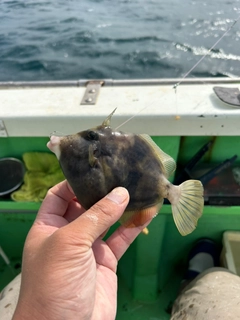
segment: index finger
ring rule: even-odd
[[[86,244],[85,248],[88,250],[92,245],[95,241],[98,238],[111,226],[120,218],[124,211],[129,201],[129,196],[128,191],[122,187],[118,187],[114,189],[103,198],[95,204],[77,219],[63,229],[69,234],[71,234],[72,239],[78,244]]]
[[[68,212],[69,205],[75,197],[74,193],[66,180],[61,182],[50,189],[49,190],[41,206],[36,219],[36,222],[43,222],[47,219],[48,223],[57,216],[62,217],[66,215],[71,215],[71,212]],[[81,206],[76,204],[76,208],[79,215],[85,211]],[[71,206],[71,210],[73,211],[73,206]]]

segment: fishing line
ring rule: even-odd
[[[152,102],[151,104],[146,106],[141,109],[136,113],[121,124],[117,127],[114,129],[117,130],[124,125],[134,118],[144,110],[147,108],[148,108],[154,104],[156,102]],[[162,96],[160,96],[159,100],[161,100],[168,92],[169,91],[165,92]]]
[[[154,101],[149,105],[146,106],[141,109],[136,113],[121,124],[114,129],[117,130],[124,125],[134,118],[144,110],[150,107],[156,103],[158,101],[156,100]],[[163,94],[161,94],[163,95],[159,97],[158,100],[159,101],[165,97],[170,91],[171,90],[173,90],[171,89],[173,88],[169,89]]]
[[[235,25],[239,20],[240,18],[240,14],[237,19],[235,19],[233,23],[231,25],[223,34],[212,46],[199,60],[183,77],[180,81],[173,86],[174,89],[176,89],[189,74],[198,66],[215,47],[228,33]]]
[[[145,107],[141,109],[134,115],[129,118],[117,127],[114,129],[117,130],[131,120],[135,117],[145,109],[149,106],[145,106]]]
[[[175,100],[176,110],[176,114],[175,119],[178,120],[180,119],[180,115],[178,113],[178,99],[177,90],[177,86],[175,89]]]
[[[206,57],[216,46],[229,32],[235,25],[240,19],[240,14],[227,29],[222,35],[212,46],[193,66],[189,70],[181,79],[180,81],[175,84],[174,85],[172,88],[167,90],[158,100],[158,101],[162,99],[164,96],[168,94],[170,90],[174,89],[176,97],[176,103],[177,109],[178,109],[177,96],[177,89],[179,86],[183,81]],[[134,118],[144,110],[149,107],[156,103],[156,101],[153,101],[150,105],[146,106],[140,110],[134,115],[129,118],[117,127],[114,129],[116,130],[118,129],[130,121]],[[179,117],[178,112],[179,111],[177,110],[175,119],[178,120],[180,119],[180,115]],[[204,81],[200,81],[203,82],[204,84]]]
[[[177,89],[179,86],[188,75],[198,66],[215,47],[228,33],[235,25],[239,20],[240,18],[240,14],[233,22],[229,27],[222,35],[212,46],[197,62],[183,77],[180,81],[173,86],[174,91],[175,89],[175,94],[176,96],[177,97]],[[178,115],[176,115],[176,119],[179,120],[180,118],[180,116]],[[177,111],[176,114],[178,114],[178,106],[176,103],[176,107]],[[202,82],[204,83],[203,80]],[[178,99],[176,98],[176,100]]]

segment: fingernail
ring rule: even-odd
[[[114,189],[106,196],[106,197],[112,201],[118,204],[119,204],[123,203],[127,196],[127,190],[125,188],[119,187]]]

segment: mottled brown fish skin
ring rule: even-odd
[[[84,208],[87,209],[102,198],[115,187],[122,186],[128,189],[130,196],[130,201],[127,208],[128,211],[150,207],[160,202],[163,197],[160,190],[161,179],[164,184],[161,189],[166,191],[165,178],[163,175],[162,165],[147,142],[139,135],[114,131],[109,127],[98,126],[99,127],[81,132],[75,135],[67,136],[61,139],[60,148],[61,153],[59,159],[64,175],[69,182],[75,193],[77,198]],[[89,150],[92,149],[92,156]]]

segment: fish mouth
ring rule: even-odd
[[[47,147],[54,153],[55,153],[56,156],[59,160],[61,152],[60,151],[60,144],[62,137],[61,137],[54,135],[50,135],[50,140],[47,144]]]

